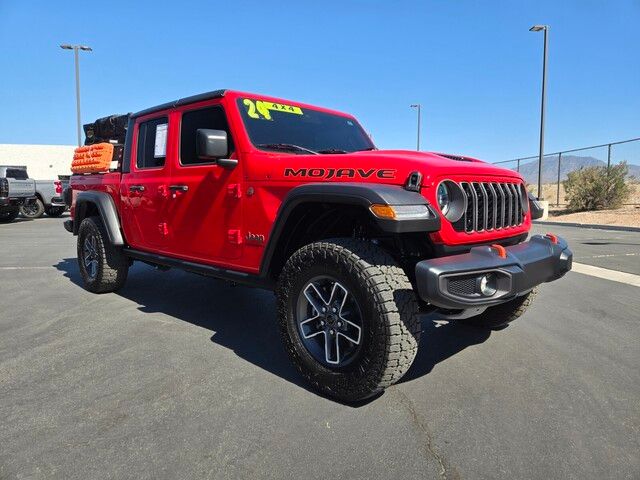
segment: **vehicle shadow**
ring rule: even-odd
[[[422,323],[422,332],[419,350],[415,360],[412,366],[405,376],[401,379],[400,383],[414,380],[430,373],[437,364],[446,360],[468,347],[485,342],[490,336],[492,331],[486,328],[476,327],[459,322],[445,320],[436,314],[423,316]]]
[[[272,292],[240,286],[235,287],[225,282],[176,270],[160,272],[149,266],[136,262],[129,272],[129,277],[124,287],[115,293],[136,303],[139,311],[146,313],[161,313],[212,331],[211,341],[232,350],[241,358],[315,394],[292,365],[283,347],[275,320],[276,316],[275,298]],[[414,380],[429,373],[436,364],[454,355],[468,346],[483,342],[491,335],[489,331],[469,327],[452,322],[446,324],[430,317],[424,320],[421,347],[413,366],[402,381]],[[82,283],[76,258],[66,258],[54,266],[75,284],[81,287]],[[356,408],[369,402],[348,405]]]

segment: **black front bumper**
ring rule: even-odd
[[[419,297],[435,306],[447,309],[463,309],[496,305],[512,299],[531,290],[538,284],[555,280],[561,277],[571,269],[572,261],[572,254],[565,240],[559,237],[535,235],[528,241],[504,249],[503,253],[504,257],[500,256],[501,247],[495,248],[487,246],[475,247],[465,254],[446,256],[419,262],[416,266],[416,280]],[[495,286],[495,293],[488,295],[481,293],[481,282],[484,275],[489,275]]]

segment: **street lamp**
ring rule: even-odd
[[[79,64],[79,50],[92,52],[92,48],[87,46],[81,45],[74,45],[64,44],[59,46],[66,50],[73,50],[74,52],[75,69],[76,91],[77,122],[77,128],[78,146],[81,146],[82,142],[81,137],[81,125],[80,102],[80,87]]]
[[[538,172],[538,185],[537,196],[539,200],[542,200],[542,164],[544,153],[544,134],[545,112],[545,101],[546,79],[547,47],[548,38],[547,37],[549,26],[547,25],[533,25],[529,31],[535,32],[544,31],[543,63],[542,80],[541,105],[540,132],[539,147]]]
[[[420,135],[421,115],[421,104],[411,104],[410,107],[412,108],[416,108],[417,110],[417,151],[421,150],[420,149]]]

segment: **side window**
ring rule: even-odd
[[[227,132],[228,144],[228,156],[234,149],[233,140],[232,140],[225,113],[223,108],[218,106],[184,112],[182,116],[181,127],[180,154],[180,163],[183,165],[190,165],[206,163],[201,160],[197,157],[196,146],[196,133],[198,129],[208,129],[223,130]]]
[[[168,120],[167,116],[143,122],[139,125],[137,149],[136,164],[137,168],[155,168],[164,166],[166,157]]]

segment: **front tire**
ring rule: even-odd
[[[524,314],[536,297],[538,292],[538,287],[536,287],[529,292],[510,301],[491,307],[487,308],[484,312],[479,315],[462,320],[456,320],[469,325],[487,329],[496,329],[501,328],[514,321]]]
[[[363,400],[376,394],[396,382],[407,372],[417,353],[421,329],[416,298],[410,282],[405,273],[388,254],[371,242],[351,239],[335,239],[306,245],[294,253],[285,264],[277,285],[278,315],[282,338],[293,363],[310,384],[318,391],[341,401],[350,402]]]
[[[20,212],[22,216],[31,219],[36,219],[42,217],[45,211],[45,206],[40,198],[36,198],[36,200],[26,205],[20,206]]]
[[[110,241],[102,220],[98,217],[88,217],[81,222],[78,233],[77,252],[80,272],[86,289],[95,293],[103,293],[116,291],[124,285],[128,273],[129,261],[120,248],[113,246]]]

